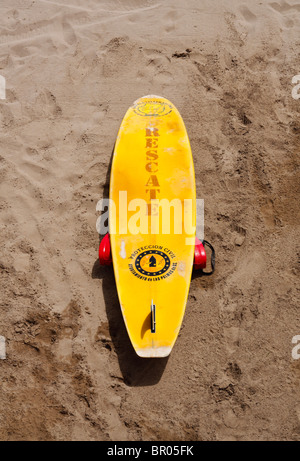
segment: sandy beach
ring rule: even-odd
[[[300,74],[300,2],[272,1],[145,0],[2,0],[0,7],[0,74],[6,80],[6,98],[0,100],[0,263],[1,277],[0,336],[5,337],[6,359],[0,361],[0,440],[114,440],[182,440],[300,440],[300,360],[292,359],[292,338],[300,333],[299,291],[299,195],[300,99],[292,98],[293,77]],[[140,359],[132,349],[122,318],[112,268],[101,268],[98,261],[97,202],[108,193],[111,157],[119,126],[128,107],[137,99],[148,94],[162,95],[174,103],[181,113],[189,135],[194,158],[198,198],[205,200],[205,238],[214,244],[217,256],[216,273],[209,277],[193,276],[183,327],[170,358],[164,359]]]

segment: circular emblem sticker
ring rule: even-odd
[[[135,113],[142,116],[162,116],[167,115],[172,112],[172,106],[169,104],[165,102],[154,100],[149,100],[151,101],[141,102],[135,105],[134,110]]]
[[[148,276],[158,276],[164,274],[169,269],[171,264],[170,259],[164,252],[156,250],[149,250],[143,252],[139,254],[135,261],[135,267],[138,272],[143,275]]]
[[[168,278],[173,275],[177,268],[176,254],[168,248],[158,245],[147,245],[134,250],[129,259],[128,267],[132,275],[143,281],[152,282],[157,282]]]

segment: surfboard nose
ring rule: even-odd
[[[169,102],[165,97],[157,95],[151,94],[147,95],[146,95],[139,98],[135,101],[134,100],[133,106],[143,103],[151,101],[159,103],[165,102]]]
[[[136,101],[138,101],[144,99],[165,99],[165,98],[161,96],[155,95],[149,94],[151,95],[147,95],[143,96]]]

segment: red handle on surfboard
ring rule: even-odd
[[[200,270],[206,268],[207,257],[206,254],[205,249],[203,245],[200,240],[196,237],[195,247],[194,260],[194,269],[196,270]]]
[[[109,233],[107,233],[102,240],[99,247],[99,260],[101,265],[107,266],[112,264],[111,249],[110,242]]]

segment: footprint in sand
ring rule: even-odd
[[[165,14],[164,28],[163,29],[166,34],[168,34],[175,30],[177,27],[177,22],[180,16],[180,14],[177,10],[173,9],[172,10]]]
[[[55,96],[49,90],[45,90],[40,92],[37,98],[35,103],[33,112],[36,117],[40,117],[42,116],[52,118],[61,115],[62,111],[61,107],[58,104]]]
[[[240,339],[241,331],[239,327],[230,327],[224,329],[225,346],[227,351],[230,355],[235,353],[238,348],[240,344]]]
[[[73,28],[67,21],[65,18],[62,23],[63,33],[64,38],[66,42],[70,45],[72,45],[76,43],[77,42],[77,38]]]
[[[270,6],[275,10],[282,14],[293,10],[300,11],[300,5],[299,3],[292,5],[287,2],[283,1],[280,3],[274,2],[270,3]]]
[[[275,2],[271,3],[270,2],[270,6],[282,16],[282,21],[285,27],[290,28],[292,28],[295,24],[295,23],[299,16],[297,12],[299,12],[300,10],[300,5],[299,3],[294,5],[292,5],[287,2],[284,1],[280,3]]]
[[[161,85],[165,85],[170,84],[170,83],[173,79],[173,77],[171,73],[167,71],[162,71],[158,73],[154,76],[153,82]]]
[[[58,341],[56,345],[56,354],[58,359],[63,362],[67,363],[71,363],[72,359],[73,351],[73,339],[74,335],[73,331],[71,327],[64,327],[59,337]]]
[[[98,329],[95,336],[95,343],[100,345],[106,349],[110,351],[112,351],[112,342],[109,330],[109,326],[107,322],[102,322],[98,328]]]
[[[58,339],[55,346],[56,355],[59,360],[65,363],[71,363],[73,358],[73,348],[74,340],[77,336],[80,328],[80,323],[79,319],[81,315],[81,309],[78,303],[73,300],[67,306],[61,313],[61,322],[62,328],[60,331]]]
[[[246,21],[251,22],[255,22],[257,20],[257,16],[251,12],[247,6],[242,6],[241,8],[241,12],[243,15]]]

